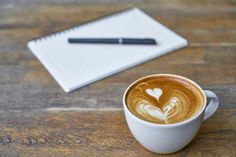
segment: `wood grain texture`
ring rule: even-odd
[[[0,118],[1,123],[0,126],[1,131],[0,134],[0,150],[2,150],[6,156],[16,155],[43,156],[49,156],[53,155],[58,156],[75,156],[79,154],[82,156],[152,156],[155,154],[143,149],[135,140],[130,133],[128,129],[124,118],[123,111],[90,111],[88,112],[68,112],[35,114],[15,113],[12,115],[6,114],[2,114]],[[236,121],[236,116],[235,111],[230,111],[226,112],[221,110],[217,112],[217,114],[206,122],[201,128],[199,133],[192,143],[181,151],[172,155],[173,157],[188,156],[236,156],[235,151],[236,129],[235,125]]]
[[[0,155],[5,157],[12,156],[157,156],[146,150],[136,142],[127,127],[124,118],[122,104],[122,95],[127,86],[135,80],[143,76],[156,73],[172,73],[185,76],[199,83],[203,88],[213,90],[220,98],[220,107],[216,114],[203,125],[194,141],[180,152],[169,155],[174,157],[193,156],[221,156],[232,157],[236,156],[236,76],[236,2],[232,0],[199,1],[189,0],[158,1],[154,0],[89,0],[58,0],[12,0],[8,1],[0,1],[0,135]],[[153,60],[102,80],[68,94],[63,91],[42,65],[27,48],[26,44],[30,39],[60,30],[133,6],[139,7],[161,22],[189,40],[190,46]]]
[[[173,73],[185,76],[190,78],[202,85],[206,89],[213,89],[225,103],[221,108],[233,108],[233,104],[236,100],[235,94],[236,90],[236,70],[236,66],[235,62],[236,58],[236,47],[210,47],[206,46],[196,47],[192,46],[172,53],[141,65],[92,84],[81,89],[75,91],[70,94],[65,93],[34,56],[29,51],[22,53],[14,52],[4,53],[0,53],[0,69],[3,74],[0,78],[0,109],[5,111],[10,110],[34,110],[55,107],[70,107],[93,108],[102,108],[107,107],[111,108],[115,107],[120,108],[122,107],[122,95],[127,86],[133,81],[146,75],[157,73]]]

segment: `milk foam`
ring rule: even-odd
[[[159,120],[163,121],[167,124],[168,124],[170,119],[173,118],[176,120],[185,117],[189,110],[189,103],[188,99],[186,95],[180,91],[175,90],[175,91],[172,92],[172,94],[168,100],[163,106],[162,109],[161,109],[147,100],[141,100],[137,101],[136,108],[135,108],[138,114],[147,120],[156,121],[154,120]],[[163,93],[163,91],[159,88],[149,89],[149,88],[145,90],[148,95],[155,98],[158,102]]]
[[[200,111],[204,103],[203,95],[201,93],[195,86],[188,81],[173,77],[165,76],[161,76],[159,77],[154,77],[146,78],[135,84],[129,91],[126,98],[127,105],[130,111],[136,116],[144,120],[155,123],[164,124],[171,124],[180,122],[190,118]]]

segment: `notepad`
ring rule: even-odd
[[[65,91],[69,92],[116,73],[144,62],[172,51],[187,46],[187,40],[172,31],[149,16],[144,12],[137,8],[133,8],[112,15],[70,28],[66,30],[33,40],[28,43],[28,47]],[[129,45],[81,44],[69,44],[67,39],[71,37],[86,38],[116,38],[120,37],[125,38],[154,38],[158,44],[157,46]]]

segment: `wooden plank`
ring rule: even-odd
[[[105,107],[112,108],[121,108],[122,95],[126,87],[133,81],[143,76],[156,73],[174,73],[188,77],[201,84],[206,89],[211,89],[217,93],[221,99],[225,101],[223,108],[232,108],[236,101],[235,95],[236,89],[235,82],[236,84],[236,70],[235,72],[236,65],[234,61],[236,60],[235,51],[235,47],[190,47],[151,61],[108,78],[100,81],[69,94],[65,93],[56,82],[30,52],[26,53],[11,52],[7,53],[0,53],[0,69],[1,73],[0,82],[0,110],[29,110],[42,109],[54,107],[71,107],[94,108],[101,108]]]
[[[79,24],[79,23],[87,21],[127,8],[127,6],[111,5],[106,6],[102,5],[95,6],[81,5],[70,5],[65,7],[64,5],[58,5],[54,6],[47,6],[23,8],[16,8],[13,10],[1,10],[0,33],[0,39],[5,42],[0,44],[1,49],[7,46],[15,50],[24,49],[26,44],[30,39],[60,30],[64,30],[65,28]],[[218,43],[222,44],[227,43],[235,46],[236,36],[235,28],[236,26],[236,15],[234,11],[224,12],[220,14],[214,12],[210,13],[209,12],[198,14],[199,12],[190,14],[186,12],[187,8],[185,9],[172,12],[164,7],[167,10],[159,10],[149,6],[144,8],[152,16],[178,33],[187,38],[190,42],[190,44],[214,44]],[[21,20],[26,19],[28,20]]]
[[[75,91],[70,94],[65,93],[56,82],[30,52],[19,52],[0,53],[0,69],[1,73],[0,82],[0,110],[6,111],[13,110],[31,110],[51,108],[57,107],[61,108],[68,107],[93,108],[121,108],[122,94],[129,84],[135,80],[146,75],[157,73],[173,73],[185,76],[190,78],[202,85],[206,89],[211,89],[217,93],[224,103],[220,108],[234,108],[236,100],[235,96],[236,88],[235,84],[236,82],[236,70],[235,72],[236,62],[235,47],[189,47],[151,61],[131,69],[125,71],[90,85],[79,90]]]
[[[29,112],[33,110],[43,110],[42,111],[53,108],[68,108],[72,110],[77,110],[77,108],[87,109],[101,109],[105,108],[112,109],[118,109],[122,108],[122,96],[124,91],[127,86],[118,84],[97,84],[91,85],[80,90],[73,92],[75,93],[68,94],[61,90],[59,87],[55,88],[46,88],[45,86],[35,85],[29,84],[24,86],[14,85],[0,85],[1,88],[0,93],[0,111],[18,111],[16,112],[25,111]],[[234,109],[235,105],[236,97],[235,99],[236,85],[232,86],[219,86],[204,88],[212,90],[218,95],[221,103],[219,108],[226,109]],[[104,86],[102,90],[98,87]]]
[[[41,114],[37,113],[26,114],[24,113],[2,113],[0,116],[0,152],[6,156],[89,156],[151,156],[155,155],[145,149],[137,143],[129,131],[124,118],[123,111],[111,111],[95,112],[65,112]],[[203,125],[199,133],[192,143],[180,152],[170,155],[175,157],[186,156],[213,156],[234,156],[236,153],[235,147],[236,133],[236,119],[235,110],[219,110],[216,115],[206,122]]]
[[[20,6],[35,6],[48,5],[46,6],[55,5],[65,5],[63,4],[72,5],[91,5],[96,7],[100,5],[105,6],[115,4],[114,6],[128,5],[133,6],[133,5],[152,8],[166,9],[185,10],[193,11],[201,13],[202,10],[214,11],[214,13],[217,8],[218,10],[216,11],[222,11],[222,10],[226,11],[230,11],[230,9],[234,10],[235,8],[234,7],[236,4],[234,1],[230,0],[221,1],[221,0],[208,1],[202,0],[194,1],[196,0],[173,0],[170,2],[163,0],[155,1],[157,0],[88,0],[90,1],[84,0],[59,0],[61,1],[55,0],[20,0],[22,1],[16,0],[12,0],[10,1],[1,1],[0,3],[2,8],[10,8]],[[110,8],[106,8],[104,9],[108,9]]]
[[[191,45],[186,48],[184,48],[180,50],[178,50],[166,55],[152,61],[152,64],[194,64],[199,65],[208,64],[213,65],[213,64],[217,66],[217,64],[231,65],[235,65],[236,56],[235,49],[236,51],[236,46],[221,46],[223,45],[215,46],[209,46],[205,45],[199,46],[191,46]],[[3,66],[13,66],[17,65],[18,67],[21,66],[29,67],[34,68],[40,68],[41,66],[40,62],[39,62],[29,49],[23,48],[25,50],[10,50],[13,47],[8,46],[9,50],[5,50],[3,48],[0,52],[0,65]]]

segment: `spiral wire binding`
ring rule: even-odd
[[[106,15],[93,20],[82,23],[78,25],[74,26],[68,28],[63,31],[58,31],[51,34],[45,35],[40,37],[34,38],[33,37],[32,41],[37,42],[41,42],[39,41],[45,40],[49,38],[55,37],[62,34],[69,32],[82,27],[95,23],[99,21],[107,20],[115,16],[121,15],[131,11],[137,8],[129,8],[121,11],[119,11],[114,13],[110,15]]]

